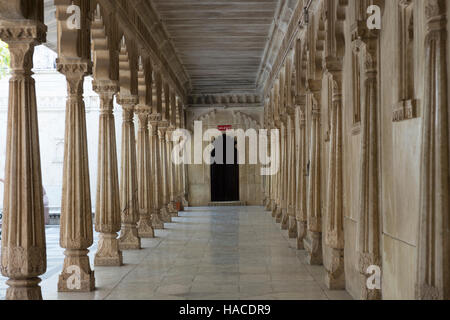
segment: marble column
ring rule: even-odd
[[[275,196],[276,202],[276,206],[274,216],[277,223],[281,223],[282,215],[282,179],[284,171],[283,163],[284,159],[284,142],[283,144],[284,138],[284,129],[282,123],[278,122],[277,128],[279,129],[280,133],[279,137],[280,149],[280,158],[279,156],[280,164],[279,169],[276,177]]]
[[[167,124],[164,122],[162,122],[158,130],[160,146],[160,161],[161,167],[160,165],[161,173],[161,214],[164,222],[171,222],[171,216],[168,207],[170,194],[169,193],[168,177],[167,158],[167,153],[166,148],[167,150],[166,136]]]
[[[345,290],[344,256],[344,224],[343,201],[343,171],[342,142],[343,138],[342,115],[342,72],[332,72],[332,78],[333,86],[331,113],[331,121],[330,144],[328,170],[328,195],[326,205],[327,210],[326,233],[325,241],[327,246],[331,249],[331,258],[325,266],[326,271],[325,282],[328,288],[334,290]]]
[[[419,222],[418,260],[416,290],[416,298],[426,300],[450,300],[450,234],[449,230],[450,212],[450,152],[448,88],[448,75],[447,71],[448,63],[448,40],[447,25],[448,1],[442,0],[427,1],[426,23],[425,58],[425,89],[424,110],[422,131],[421,194],[421,200]]]
[[[275,217],[276,215],[277,208],[278,204],[278,197],[277,199],[278,193],[278,188],[277,190],[278,183],[278,179],[280,172],[281,168],[280,164],[279,168],[276,173],[272,176],[271,177],[272,182],[271,185],[271,199],[272,199],[271,203],[271,207],[272,217]],[[281,138],[279,134],[278,136],[278,143],[280,147],[280,153],[281,151],[280,138]],[[280,130],[274,125],[272,126],[273,130]],[[278,159],[279,162],[281,162],[281,153]]]
[[[265,209],[266,211],[270,211],[271,209],[271,192],[270,194],[271,186],[271,180],[272,176],[271,175],[267,175],[264,177],[265,181],[265,196],[266,200],[265,205]],[[270,129],[267,129],[267,146],[268,146],[267,150],[267,154],[270,155],[271,153],[271,144],[270,133]]]
[[[123,263],[122,253],[119,247],[118,233],[121,228],[121,216],[118,175],[117,153],[116,148],[115,122],[113,111],[113,99],[119,88],[116,81],[105,80],[99,81],[95,80],[93,84],[94,91],[100,96],[99,140],[98,155],[98,168],[96,201],[95,222],[95,229],[99,234],[98,248],[95,256],[94,263],[95,266],[121,266]]]
[[[277,212],[276,218],[276,222],[281,224],[282,230],[287,230],[288,225],[287,212],[287,198],[286,196],[287,176],[286,172],[287,168],[286,162],[287,158],[286,145],[287,147],[287,131],[286,127],[285,118],[281,123],[281,130],[280,134],[281,138],[281,163],[280,174],[278,184],[278,194],[279,208]]]
[[[361,275],[362,299],[375,300],[381,299],[381,290],[377,288],[373,289],[369,289],[367,285],[367,281],[371,274],[368,270],[372,265],[381,268],[380,236],[381,238],[380,219],[379,188],[379,171],[378,120],[378,114],[379,110],[378,103],[377,49],[378,38],[375,31],[367,33],[364,39],[355,41],[354,51],[362,55],[364,59],[363,63],[365,76],[363,93],[362,91],[363,102],[361,106],[361,153],[360,166],[361,170],[360,181],[360,205],[357,234],[358,240],[358,249],[359,263],[358,268]]]
[[[288,190],[287,194],[288,200],[288,206],[287,213],[289,221],[288,220],[289,225],[288,229],[289,233],[289,238],[293,239],[297,237],[297,231],[296,210],[295,203],[296,181],[296,160],[295,135],[294,118],[294,114],[289,115],[289,121],[288,130],[289,134],[288,145],[289,150],[288,159]]]
[[[166,132],[167,137],[166,138],[166,156],[167,170],[168,174],[167,176],[168,180],[169,202],[168,206],[169,214],[173,217],[178,217],[178,212],[176,207],[175,188],[175,166],[172,160],[172,152],[173,148],[172,135],[174,131],[174,127],[170,127]]]
[[[181,211],[184,211],[183,199],[184,195],[182,184],[183,179],[182,176],[182,164],[177,164],[179,165],[175,165],[176,170],[177,174],[177,201],[179,202]]]
[[[182,164],[181,166],[182,174],[182,186],[183,200],[182,198],[183,208],[188,207],[189,203],[188,202],[188,196],[189,198],[188,191],[188,174],[186,164]]]
[[[137,172],[136,145],[134,117],[134,109],[138,102],[138,96],[123,96],[119,95],[117,100],[118,104],[122,106],[123,112],[122,135],[121,164],[120,194],[121,212],[121,218],[122,226],[119,241],[119,248],[122,250],[134,250],[141,249],[141,239],[139,236],[137,228],[137,222],[139,218],[138,193]]]
[[[321,138],[320,129],[320,104],[318,99],[311,95],[312,105],[311,141],[310,148],[310,168],[309,177],[308,200],[307,235],[304,241],[304,246],[307,252],[307,263],[314,265],[322,265],[322,234],[321,211],[321,149],[320,142]]]
[[[138,116],[139,123],[138,130],[137,150],[138,174],[138,196],[139,210],[138,233],[141,238],[154,238],[154,231],[151,220],[151,212],[152,208],[151,197],[152,195],[150,157],[148,118],[151,111],[151,107],[144,105],[139,105],[135,107],[135,112]]]
[[[93,245],[93,226],[91,197],[90,190],[89,167],[86,126],[86,115],[83,97],[83,86],[85,76],[90,73],[92,63],[88,61],[65,61],[61,57],[58,61],[58,71],[66,76],[68,91],[68,96],[66,105],[65,140],[62,199],[60,221],[60,246],[66,249],[63,270],[59,277],[58,286],[58,292],[88,292],[95,290],[95,280],[94,273],[91,269],[87,249]],[[73,277],[75,271],[77,278]]]
[[[297,177],[296,208],[297,232],[297,249],[304,249],[304,240],[307,234],[307,162],[306,129],[305,102],[303,104],[297,107],[297,122],[299,133],[298,131],[299,139],[298,144],[297,159],[298,169],[296,173]]]
[[[11,57],[11,77],[9,83],[9,93],[4,190],[4,208],[2,232],[1,269],[3,276],[8,277],[6,300],[38,300],[42,299],[39,276],[46,272],[46,245],[44,223],[43,192],[41,172],[39,138],[36,100],[35,83],[32,74],[34,47],[39,44],[45,42],[46,28],[41,22],[30,20],[0,20],[0,38],[8,44]]]
[[[150,148],[151,152],[151,177],[153,177],[152,200],[152,210],[151,214],[152,220],[152,226],[156,229],[164,229],[164,224],[163,220],[161,216],[161,196],[160,194],[161,190],[160,186],[161,182],[161,176],[159,159],[160,153],[159,147],[158,126],[158,121],[160,121],[160,116],[152,114],[149,117]]]

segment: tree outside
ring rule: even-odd
[[[10,55],[7,44],[1,41],[0,42],[0,79],[6,76],[8,73],[10,66]]]

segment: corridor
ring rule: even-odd
[[[143,239],[143,249],[138,251],[123,251],[125,267],[95,267],[96,284],[97,290],[90,293],[57,293],[58,271],[62,268],[63,258],[62,250],[58,244],[59,228],[47,228],[48,255],[49,259],[48,272],[43,276],[42,291],[44,299],[111,299],[200,300],[204,299],[221,300],[248,299],[257,300],[352,299],[345,291],[328,291],[322,282],[325,272],[323,266],[309,266],[304,263],[304,251],[295,250],[295,240],[289,240],[286,232],[281,230],[273,220],[270,212],[264,212],[261,207],[213,207],[186,208],[173,223],[167,224],[165,230],[157,230],[155,239]],[[90,258],[94,256],[95,248],[90,248]],[[5,293],[4,289],[0,291],[3,300]]]

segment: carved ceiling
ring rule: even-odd
[[[278,51],[278,43],[282,38],[291,17],[293,10],[299,1],[292,0],[150,0],[154,6],[163,24],[166,29],[180,59],[191,80],[192,89],[191,94],[195,96],[202,96],[218,95],[218,102],[225,95],[243,95],[260,94],[262,85],[265,81],[273,61],[273,53]]]

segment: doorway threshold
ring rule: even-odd
[[[246,206],[246,202],[244,201],[227,201],[225,202],[212,202],[208,203],[208,206],[213,207],[231,206]]]

